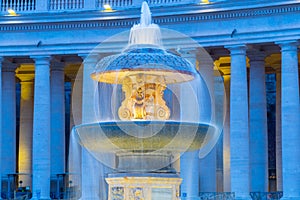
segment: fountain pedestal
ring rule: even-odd
[[[146,177],[140,175],[138,176],[134,176],[130,175],[128,176],[124,175],[121,177],[110,177],[105,179],[109,185],[109,196],[108,200],[168,200],[179,200],[179,187],[181,183],[182,179],[168,174],[155,174],[152,176],[148,173]]]

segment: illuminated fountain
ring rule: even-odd
[[[148,5],[144,2],[142,6],[141,23],[133,26],[130,32],[128,47],[119,54],[104,57],[95,65],[95,70],[90,77],[98,83],[99,88],[106,87],[111,87],[111,100],[107,115],[109,120],[100,120],[96,123],[82,124],[75,127],[79,143],[91,153],[97,160],[102,161],[101,155],[107,153],[116,157],[113,168],[116,170],[105,179],[109,185],[109,200],[126,199],[142,199],[146,200],[179,199],[179,187],[182,180],[172,165],[182,152],[197,150],[207,144],[216,134],[215,126],[199,120],[198,92],[197,85],[202,78],[196,69],[190,62],[176,54],[164,50],[162,45],[160,28],[155,24],[151,24],[151,15]],[[101,104],[99,100],[95,105],[96,110],[101,109]],[[190,97],[182,95],[185,91],[190,91]],[[102,92],[97,90],[96,95]]]

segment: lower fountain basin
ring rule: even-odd
[[[209,124],[188,122],[168,121],[144,121],[125,121],[103,122],[79,125],[75,127],[75,130],[80,144],[89,150],[95,152],[109,152],[113,153],[128,152],[144,153],[156,151],[171,152],[177,152],[190,151],[199,149],[213,138],[216,131],[214,126]]]

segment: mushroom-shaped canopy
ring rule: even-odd
[[[136,48],[131,48],[127,50],[120,54],[108,56],[100,60],[96,65],[95,71],[91,75],[92,79],[101,82],[113,84],[121,84],[125,77],[129,75],[136,75],[140,74],[156,76],[163,76],[166,84],[177,83],[189,81],[193,80],[197,72],[194,66],[190,62],[183,58],[175,54],[156,47],[146,46],[148,47]]]

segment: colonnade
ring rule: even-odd
[[[2,92],[2,107],[3,111],[1,116],[3,120],[1,134],[2,141],[1,146],[1,174],[3,180],[10,175],[15,175],[19,176],[20,185],[32,187],[33,199],[49,199],[50,195],[50,176],[65,173],[65,127],[64,120],[65,116],[64,103],[64,75],[63,66],[59,66],[55,63],[51,64],[51,56],[36,56],[31,58],[35,61],[34,67],[29,72],[28,67],[24,70],[22,66],[17,68],[16,64],[11,62],[7,59],[3,59],[2,66],[2,78],[1,83],[3,83]],[[19,140],[16,139],[16,88],[15,75],[19,78],[21,87],[20,102],[20,111]],[[19,150],[17,155],[16,149]]]
[[[50,199],[50,183],[51,175],[66,173],[65,130],[64,83],[64,63],[54,61],[50,55],[45,56],[32,56],[31,58],[34,62],[34,72],[16,75],[15,71],[18,66],[5,58],[0,58],[1,73],[0,77],[2,114],[0,119],[1,129],[1,158],[0,162],[1,176],[4,177],[9,174],[24,173],[32,174],[32,181],[24,179],[23,183],[32,187],[33,199]],[[224,87],[226,92],[225,99],[227,110],[222,133],[223,151],[213,150],[206,159],[200,160],[192,154],[183,158],[184,162],[180,163],[181,173],[184,180],[182,187],[182,191],[188,199],[196,199],[199,192],[215,192],[217,188],[217,181],[221,179],[217,173],[217,157],[223,159],[222,188],[218,187],[221,192],[235,192],[236,200],[250,199],[249,192],[253,191],[266,192],[268,188],[268,156],[265,78],[265,64],[266,52],[256,51],[247,48],[245,44],[224,47],[230,52],[230,74],[223,74]],[[299,116],[299,82],[297,41],[278,42],[281,49],[281,67],[277,69],[277,130],[276,134],[277,140],[277,189],[284,192],[284,199],[300,199],[300,162],[296,155],[300,153]],[[80,55],[84,61],[83,80],[82,121],[87,122],[96,120],[91,111],[94,102],[90,102],[90,98],[84,89],[94,83],[89,79],[89,73],[92,69],[85,55]],[[19,77],[21,84],[20,117],[19,138],[18,143],[16,136],[16,99],[15,76]],[[188,175],[183,169],[189,170],[189,159],[195,159],[197,168],[192,176]],[[83,189],[89,186],[89,181],[83,176]],[[247,56],[249,60],[250,68],[249,78],[247,71]],[[83,156],[82,168],[88,164]],[[89,60],[97,58],[89,55]],[[17,159],[17,143],[19,150]],[[211,72],[213,72],[213,64],[211,66]]]
[[[223,187],[222,192],[235,192],[235,199],[250,199],[249,192],[268,192],[268,140],[266,98],[265,73],[265,59],[269,53],[249,48],[245,45],[235,45],[226,47],[230,52],[230,70],[229,75],[224,73],[223,77],[226,94],[225,98],[230,102],[228,106],[230,112],[227,112],[223,130]],[[300,148],[299,143],[299,85],[298,56],[297,41],[287,41],[278,43],[281,49],[281,67],[276,69],[277,84],[276,113],[276,151],[277,191],[283,191],[283,199],[296,199],[300,197],[299,193],[299,165],[300,163],[296,155]],[[193,177],[196,184],[193,189],[188,189],[194,191],[207,192],[206,187],[198,189],[197,175]],[[215,192],[218,178],[209,180],[215,181],[210,192]],[[215,160],[206,163],[205,165],[215,169]],[[201,173],[206,174],[210,171],[206,170],[200,167]],[[247,72],[247,56],[249,60],[249,75]],[[187,199],[193,199],[194,193],[190,197],[187,193]],[[217,175],[211,175],[212,178]]]

